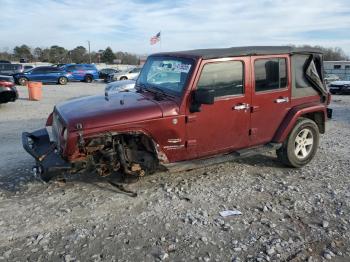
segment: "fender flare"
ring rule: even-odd
[[[314,113],[321,113],[322,117],[322,121],[324,125],[325,120],[326,122],[327,116],[327,109],[325,105],[323,104],[305,104],[307,105],[302,105],[294,107],[289,111],[280,125],[274,136],[272,141],[275,142],[281,143],[285,141],[292,129],[295,125],[298,118],[303,117],[306,115]]]

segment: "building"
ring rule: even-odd
[[[349,80],[350,82],[350,61],[324,61],[324,69],[326,74],[333,74],[339,76],[341,80]]]

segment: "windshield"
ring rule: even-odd
[[[180,58],[170,57],[149,57],[146,62],[137,81],[136,85],[146,89],[154,89],[179,96],[181,95],[191,70],[193,66],[193,60],[191,59]]]

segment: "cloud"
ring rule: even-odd
[[[341,47],[350,55],[350,36],[348,32],[350,23],[350,4],[348,0],[311,0],[307,1],[295,0],[265,0],[261,1],[249,0],[234,1],[230,0],[206,1],[195,0],[181,1],[156,1],[136,0],[130,1],[94,0],[76,1],[62,0],[50,1],[46,0],[28,1],[23,1],[0,0],[2,15],[0,22],[0,29],[3,35],[0,48],[8,47],[12,48],[16,45],[26,43],[32,46],[50,46],[56,44],[69,48],[73,48],[78,45],[85,45],[89,39],[94,50],[103,49],[107,46],[111,46],[113,50],[120,50],[139,53],[147,53],[161,50],[159,46],[149,46],[149,37],[162,30],[162,51],[214,47],[223,47],[245,45],[305,44]]]

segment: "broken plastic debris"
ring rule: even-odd
[[[223,217],[233,216],[237,215],[241,215],[242,214],[239,210],[235,210],[236,209],[232,210],[225,210],[218,213]]]

